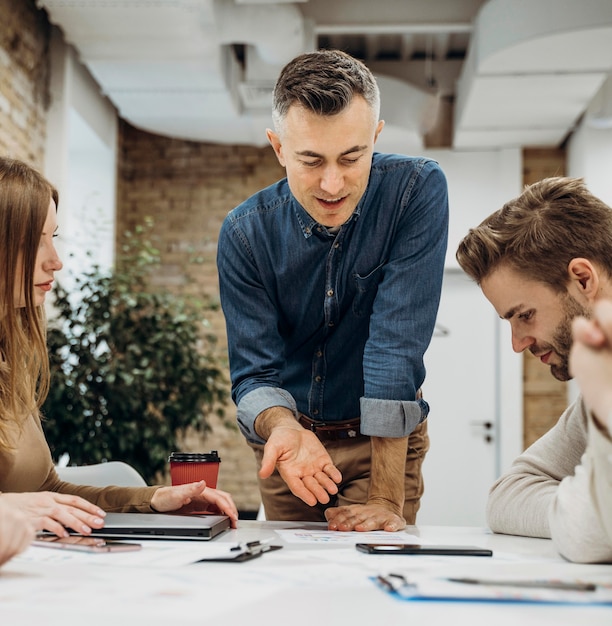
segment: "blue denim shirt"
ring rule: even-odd
[[[428,404],[414,398],[426,375],[422,357],[431,340],[439,303],[448,231],[447,181],[437,163],[429,159],[375,153],[367,189],[350,219],[334,234],[312,219],[291,194],[286,178],[257,193],[229,213],[220,230],[217,256],[221,301],[226,321],[233,398],[237,405],[239,427],[249,442],[264,443],[254,430],[255,417],[266,408],[281,406],[325,422],[361,417],[361,432],[369,436],[400,437],[408,435],[428,415]]]

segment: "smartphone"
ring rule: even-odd
[[[45,547],[88,552],[93,553],[122,552],[141,550],[142,545],[135,543],[130,543],[104,539],[99,537],[81,536],[58,537],[54,535],[38,535],[31,545]]]
[[[378,544],[356,543],[357,550],[370,554],[399,554],[422,555],[439,555],[462,556],[492,556],[493,552],[489,549],[473,546],[426,545],[414,544]]]

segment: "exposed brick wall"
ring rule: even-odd
[[[141,131],[125,123],[120,123],[117,232],[119,241],[121,234],[150,217],[154,220],[154,234],[160,248],[163,266],[155,281],[171,290],[193,291],[218,303],[219,293],[215,258],[218,233],[222,222],[228,211],[259,189],[279,179],[284,173],[270,147],[263,148],[200,143],[167,138]],[[201,439],[189,433],[182,449],[198,451],[218,450],[222,459],[218,487],[232,493],[240,510],[256,511],[260,502],[256,479],[256,467],[252,452],[239,432],[225,427],[218,418],[211,417],[213,432]],[[221,310],[206,315],[218,340],[219,354],[226,360],[226,340],[224,319]],[[226,407],[226,418],[235,423],[235,407],[231,404]],[[197,265],[191,261],[194,255],[201,257]]]
[[[38,168],[43,167],[46,130],[46,113],[49,103],[49,60],[48,49],[50,37],[50,26],[45,12],[36,8],[34,0],[0,0],[0,154],[20,159]]]
[[[563,411],[567,406],[567,383],[556,380],[550,373],[550,369],[542,365],[530,352],[525,352],[523,359],[523,371],[524,393],[523,397],[524,417],[524,430],[523,443],[525,448],[547,432],[557,421]],[[566,154],[564,149],[525,149],[523,153],[523,181],[526,186],[548,177],[565,175],[566,169]]]

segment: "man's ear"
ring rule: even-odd
[[[280,138],[277,133],[270,129],[266,129],[266,135],[269,142],[273,148],[279,162],[282,167],[285,167],[285,163],[284,158],[282,152],[282,144]]]
[[[582,298],[586,298],[588,302],[593,303],[597,297],[600,285],[600,281],[599,274],[596,267],[587,259],[583,258],[573,258],[568,265],[568,275],[570,282],[569,291],[575,295],[576,294]]]
[[[379,120],[375,130],[374,142],[375,144],[385,124],[384,120]]]

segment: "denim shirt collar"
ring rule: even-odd
[[[298,222],[303,233],[305,239],[307,239],[314,233],[318,231],[327,236],[331,236],[332,235],[325,226],[316,221],[312,217],[293,196],[294,202],[294,211]],[[356,208],[346,222],[342,224],[341,228],[347,224],[358,219],[360,215],[363,200],[367,193],[364,193]]]

